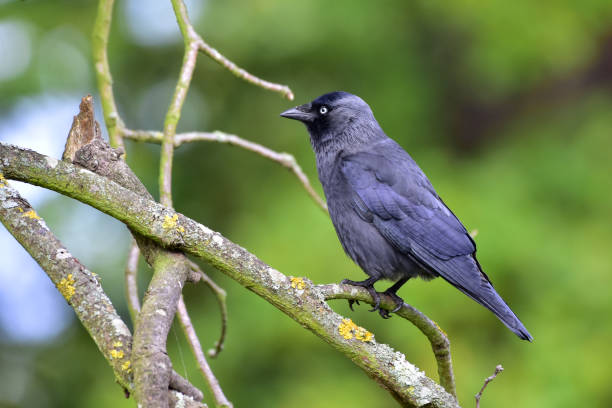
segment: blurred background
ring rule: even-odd
[[[279,118],[279,112],[330,91],[345,90],[364,97],[387,133],[407,149],[429,176],[441,196],[470,230],[477,229],[478,257],[497,288],[535,337],[533,344],[520,341],[491,314],[442,280],[408,282],[399,295],[439,323],[451,339],[459,399],[464,407],[474,406],[473,396],[498,363],[506,369],[485,391],[482,407],[612,407],[611,301],[612,261],[612,2],[606,0],[534,2],[528,0],[375,2],[193,0],[187,2],[194,26],[210,44],[251,73],[291,86],[297,96],[294,103],[237,79],[205,56],[200,56],[178,130],[225,131],[294,155],[320,191],[306,130],[300,124]],[[344,278],[362,280],[365,276],[343,253],[330,222],[289,172],[266,159],[227,145],[202,143],[177,148],[172,189],[177,210],[229,237],[287,275],[306,276],[316,283],[338,282]],[[47,277],[4,229],[0,231],[0,407],[130,407],[104,359]],[[59,158],[81,97],[92,92],[102,121],[92,63],[90,38],[97,5],[96,1],[0,1],[0,139]],[[392,398],[353,364],[270,305],[206,265],[205,270],[228,291],[229,327],[226,349],[211,363],[227,396],[238,407],[277,407],[396,406]],[[160,129],[182,60],[182,42],[169,1],[117,0],[110,40],[109,57],[119,111],[129,128]],[[87,206],[49,191],[12,182],[31,202],[73,254],[102,277],[102,284],[121,314],[129,321],[124,295],[123,273],[130,237],[123,224]],[[363,305],[351,313],[345,301],[332,304],[333,308],[368,329],[437,380],[434,358],[426,339],[409,323],[396,317],[385,322]],[[220,323],[216,302],[204,286],[185,288],[186,301],[204,347],[213,347]],[[127,142],[128,163],[157,197],[158,146]],[[204,390],[204,385],[180,330],[172,331],[167,344],[176,369]],[[151,272],[141,261],[141,288],[143,292]]]

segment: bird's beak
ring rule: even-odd
[[[298,120],[302,122],[309,122],[313,120],[314,116],[311,111],[311,107],[310,104],[305,104],[303,105],[297,106],[281,113],[280,116],[291,119]]]

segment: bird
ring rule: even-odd
[[[387,136],[375,118],[370,106],[358,96],[342,91],[337,91],[322,95],[311,102],[284,111],[279,116],[301,122],[306,126],[315,155],[317,171],[326,199],[330,217],[344,251],[369,277],[362,281],[343,280],[342,283],[363,287],[371,294],[375,304],[372,311],[378,311],[383,318],[390,318],[389,311],[380,307],[380,297],[373,284],[382,279],[395,281],[384,293],[391,297],[397,306],[390,313],[398,311],[405,303],[397,292],[409,279],[419,277],[428,280],[440,277],[492,312],[513,332],[521,339],[532,341],[532,336],[495,289],[476,258],[476,244],[464,226],[439,196],[425,174],[408,153],[395,141]]]

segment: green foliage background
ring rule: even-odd
[[[495,285],[535,337],[534,344],[519,341],[494,316],[443,281],[409,282],[399,295],[438,322],[451,339],[460,402],[466,408],[497,363],[506,369],[486,391],[482,404],[486,408],[612,406],[611,304],[612,264],[612,94],[612,2],[605,0],[542,2],[525,1],[348,1],[208,0],[193,23],[207,41],[251,73],[292,86],[299,104],[331,90],[347,90],[367,100],[385,131],[407,149],[427,173],[442,197],[469,228],[478,230],[479,259]],[[177,210],[219,231],[288,275],[305,276],[318,283],[363,278],[362,272],[344,255],[329,221],[286,170],[251,153],[223,145],[201,143],[178,148],[174,168],[174,202]],[[225,351],[211,363],[228,397],[238,407],[326,407],[347,406],[388,407],[397,404],[356,367],[270,305],[209,267],[208,272],[228,291],[229,331]],[[89,39],[97,5],[95,1],[26,1],[0,4],[0,20],[19,20],[30,24],[36,45],[30,66],[20,77],[0,83],[0,113],[6,114],[21,98],[45,93],[96,94]],[[0,340],[0,373],[27,372],[24,396],[17,406],[76,407],[131,407],[87,333],[75,321],[67,331],[45,343],[30,345]],[[279,118],[278,113],[295,104],[238,80],[209,59],[201,55],[178,131],[219,129],[294,154],[320,192],[306,130],[299,124]],[[160,129],[184,51],[180,42],[144,47],[130,38],[123,0],[117,2],[108,53],[120,111],[129,128]],[[68,231],[62,226],[81,205],[58,196],[38,210],[65,242],[118,243],[109,254],[83,249],[74,253],[99,275],[116,306],[129,321],[121,283],[129,234],[110,220],[114,233],[101,235],[95,230]],[[331,305],[398,350],[433,378],[437,378],[433,356],[425,339],[413,326],[397,317],[385,322],[363,306],[352,314],[344,301]],[[205,287],[186,287],[187,302],[203,345],[212,346],[220,329],[216,304]],[[128,162],[156,196],[158,146],[128,143]],[[169,349],[177,370],[204,387],[179,329],[169,337]],[[85,75],[75,76],[75,60],[87,62]],[[142,265],[142,291],[151,272]],[[6,392],[7,382],[0,381],[0,405]],[[66,134],[58,134],[57,144],[62,146]],[[147,31],[146,24],[131,29]]]

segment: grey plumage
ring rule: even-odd
[[[344,251],[371,277],[363,282],[345,282],[366,287],[377,301],[376,307],[383,317],[388,317],[388,312],[378,306],[378,296],[372,284],[381,278],[398,281],[385,292],[395,298],[399,308],[404,301],[395,293],[409,278],[419,276],[427,280],[440,276],[467,295],[490,310],[521,339],[532,340],[531,335],[494,289],[475,257],[476,245],[462,224],[437,194],[427,177],[410,156],[394,141],[387,137],[376,120],[369,106],[360,98],[345,92],[334,92],[322,96],[309,103],[283,112],[281,116],[301,121],[306,125],[316,157],[318,174],[326,196],[331,218]]]

